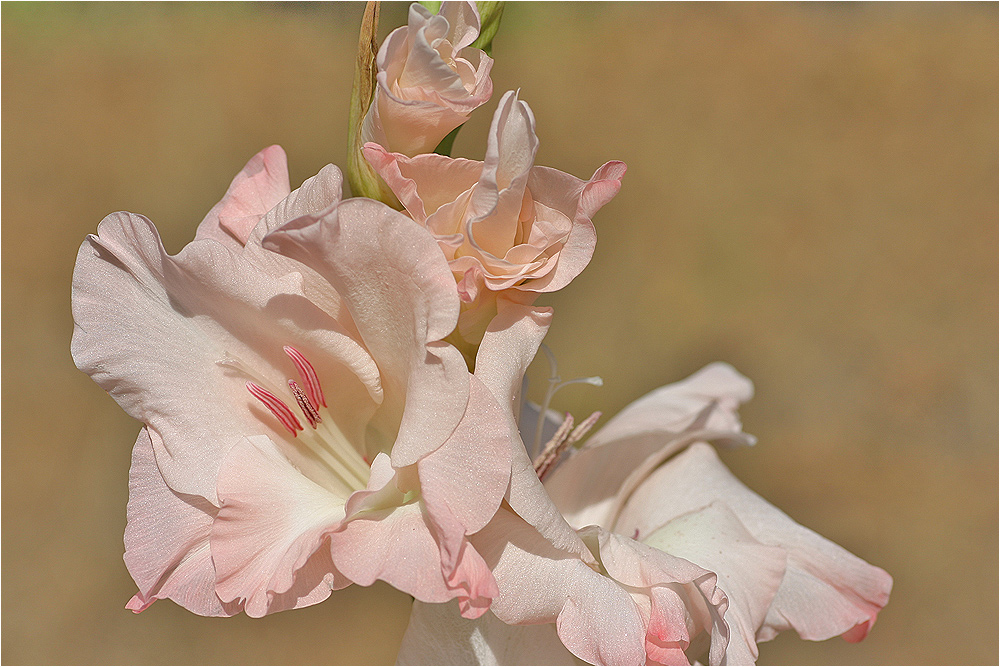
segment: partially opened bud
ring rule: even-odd
[[[591,217],[618,193],[627,166],[620,161],[611,161],[598,168],[587,181],[551,168],[533,165],[538,146],[533,112],[512,90],[503,96],[494,115],[484,162],[433,155],[405,156],[369,142],[363,148],[365,157],[399,198],[407,214],[434,234],[455,275],[462,303],[458,337],[449,341],[468,352],[479,343],[497,310],[497,295],[518,303],[533,303],[538,293],[561,290],[587,266],[594,252],[596,233]]]
[[[486,102],[492,94],[492,83],[488,75],[494,61],[482,51],[470,46],[480,35],[480,16],[475,3],[466,1],[447,1],[442,3],[438,14],[433,14],[426,8],[416,3],[410,6],[408,25],[392,32],[380,48],[377,58],[377,76],[373,99],[361,127],[361,145],[373,141],[391,151],[409,156],[432,152],[448,134],[465,122],[472,111]],[[491,28],[495,33],[497,11],[491,10]]]

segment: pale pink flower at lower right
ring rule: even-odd
[[[582,661],[597,664],[686,664],[706,657],[710,664],[753,664],[758,656],[757,644],[792,628],[805,640],[824,640],[841,634],[849,643],[863,640],[888,598],[893,579],[885,572],[799,524],[749,489],[727,470],[708,441],[727,446],[753,443],[743,432],[735,409],[752,395],[752,383],[726,364],[712,364],[685,381],[658,389],[625,408],[560,465],[535,450],[535,467],[553,504],[546,508],[537,496],[530,512],[504,506],[489,525],[470,539],[494,573],[500,591],[488,614],[472,622],[460,618],[454,604],[415,604],[399,658],[401,664],[570,664]],[[564,518],[590,552],[581,554],[547,537]],[[491,385],[498,398],[512,395],[512,376]],[[522,415],[522,435],[530,444],[534,426],[531,412]],[[566,427],[554,437],[556,442],[574,432]],[[513,484],[526,472],[515,465]]]

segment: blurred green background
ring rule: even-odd
[[[761,647],[761,663],[997,663],[997,443],[998,53],[996,4],[510,4],[495,44],[494,99],[461,131],[454,154],[481,158],[490,116],[502,91],[519,87],[536,114],[541,145],[537,162],[585,177],[607,159],[622,159],[630,165],[621,194],[595,218],[600,240],[591,266],[567,290],[543,300],[557,308],[549,339],[564,377],[601,374],[604,388],[574,386],[559,394],[556,406],[581,416],[598,408],[610,416],[632,399],[720,358],[755,380],[758,395],[743,411],[745,426],[761,442],[724,458],[747,484],[802,522],[894,575],[894,596],[865,643],[808,643],[787,634]],[[293,187],[329,162],[345,164],[346,123],[361,4],[3,4],[2,11],[3,559],[2,646],[4,663],[356,663],[392,661],[407,618],[407,598],[383,585],[339,591],[322,605],[263,618],[204,619],[163,601],[136,617],[122,607],[135,590],[121,559],[130,448],[139,427],[71,363],[70,281],[76,250],[105,214],[122,209],[144,213],[157,224],[171,253],[179,250],[249,156],[276,142],[288,151]],[[405,5],[384,7],[381,35],[405,21]]]

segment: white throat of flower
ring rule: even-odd
[[[218,364],[235,369],[253,380],[246,382],[246,388],[277,420],[291,436],[293,443],[300,445],[322,463],[332,474],[331,482],[336,488],[329,489],[347,498],[352,492],[366,489],[370,473],[370,467],[340,429],[331,415],[315,368],[301,352],[290,346],[284,346],[284,350],[296,367],[303,386],[292,379],[287,379],[287,389],[282,390],[271,385],[245,363],[228,352]],[[286,401],[278,397],[283,394],[290,395],[307,425],[303,427],[302,422]]]

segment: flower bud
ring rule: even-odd
[[[438,15],[416,3],[410,6],[408,25],[397,29],[388,36],[378,52],[376,82],[373,98],[361,127],[361,144],[374,141],[388,150],[410,156],[432,152],[447,135],[466,121],[472,111],[486,102],[492,94],[492,83],[488,75],[494,61],[482,51],[470,46],[480,35],[480,17],[474,2],[450,0],[442,3]]]

